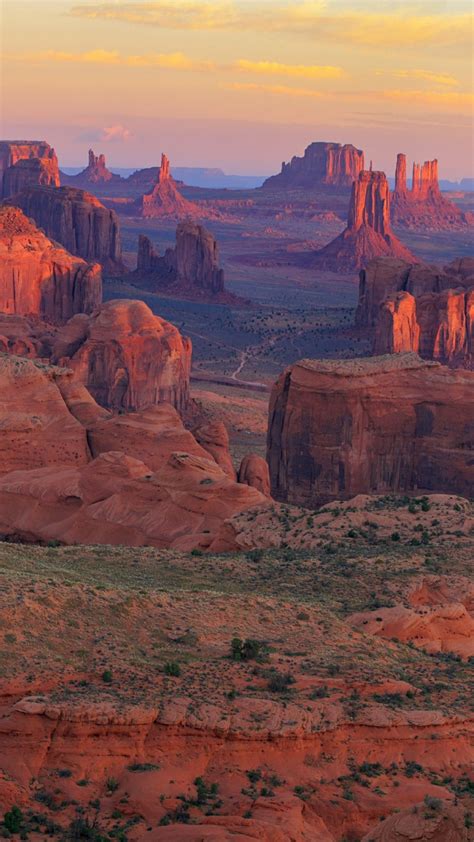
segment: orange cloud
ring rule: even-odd
[[[14,60],[36,62],[80,63],[107,64],[116,64],[120,63],[120,57],[118,52],[99,49],[82,53],[72,53],[50,50],[34,53],[30,53],[19,55],[7,55],[6,57]]]
[[[450,74],[427,71],[419,69],[404,69],[402,70],[387,72],[389,71],[376,71],[376,76],[389,75],[395,78],[417,79],[445,86],[458,86],[460,81]]]
[[[194,60],[180,52],[171,53],[122,56],[117,52],[112,52],[99,49],[83,53],[70,53],[50,50],[34,53],[6,55],[5,58],[22,62],[83,63],[114,65],[120,65],[130,67],[162,68],[167,69],[195,71],[200,70],[214,70],[216,66],[213,62]]]
[[[275,85],[252,83],[240,83],[236,82],[225,86],[228,90],[245,91],[257,91],[293,97],[300,97],[319,98],[330,95],[325,93],[304,88],[295,88],[283,85]]]
[[[241,59],[236,62],[235,66],[239,71],[268,75],[275,75],[306,78],[313,79],[337,79],[344,76],[344,72],[342,68],[337,66],[311,65],[296,65],[267,61],[254,61]]]
[[[409,48],[430,46],[455,48],[459,51],[471,50],[472,13],[443,12],[420,15],[408,0],[397,5],[396,11],[377,11],[355,10],[350,0],[342,3],[331,0],[290,0],[285,3],[269,3],[262,0],[251,0],[245,3],[226,0],[211,2],[207,0],[145,0],[138,4],[124,0],[93,5],[77,4],[71,9],[71,15],[93,19],[112,20],[174,29],[201,30],[249,30],[269,32],[299,33],[321,42],[333,41],[377,49],[389,47]]]

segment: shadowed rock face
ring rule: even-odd
[[[58,162],[55,151],[44,141],[0,141],[0,198],[6,198],[17,193],[27,187],[39,185],[50,185],[58,187],[60,183],[60,178]]]
[[[474,355],[474,260],[469,258],[457,259],[442,269],[435,266],[418,266],[397,260],[383,258],[372,261],[360,274],[359,300],[356,312],[356,324],[360,327],[374,328],[374,354],[414,351],[426,359],[433,359],[452,366],[472,368]]]
[[[391,256],[415,262],[418,261],[393,233],[390,224],[390,193],[386,177],[383,172],[369,171],[362,171],[353,184],[349,209],[347,228],[324,248],[315,253],[312,262],[318,268],[336,271],[347,271],[351,272],[364,266],[372,259],[379,256]]]
[[[137,261],[137,272],[142,275],[152,275],[157,287],[166,287],[172,285],[184,291],[216,295],[224,291],[224,272],[219,267],[219,251],[216,239],[203,225],[190,221],[181,221],[176,230],[176,248],[167,249],[163,257],[155,251],[149,238],[140,234]]]
[[[189,380],[192,348],[190,340],[182,337],[177,328],[158,316],[154,315],[145,303],[140,301],[117,300],[108,302],[89,318],[79,316],[69,322],[58,336],[52,357],[54,361],[72,368],[78,380],[86,386],[98,403],[107,408],[132,410],[144,408],[162,401],[169,402],[179,410],[184,409],[189,398]]]
[[[406,178],[406,155],[399,153],[397,157],[395,180],[395,189],[392,197],[391,208],[391,216],[393,223],[410,229],[424,229],[439,230],[463,227],[469,224],[468,218],[455,204],[444,197],[440,192],[438,180],[438,160],[426,161],[421,165],[414,162],[411,189],[407,189]]]
[[[299,187],[312,188],[325,185],[329,185],[337,187],[348,187],[357,179],[359,174],[364,168],[364,153],[350,144],[343,145],[336,143],[315,142],[309,145],[305,150],[303,158],[294,156],[289,163],[283,162],[281,172],[267,179],[263,184],[263,188],[290,188]]]
[[[52,188],[48,187],[32,187],[12,197],[9,201],[16,206],[21,208],[27,216],[33,218],[38,226],[43,229],[47,236],[59,242],[71,253],[90,261],[97,261],[109,272],[123,272],[122,254],[119,222],[115,212],[104,207],[96,197],[86,191],[71,187]]]
[[[29,221],[19,209],[3,205],[0,209],[0,312],[17,315],[36,314],[50,321],[65,321],[77,313],[90,313],[100,305],[102,297],[102,282],[100,266],[96,263],[92,264],[70,254],[49,239]]]
[[[474,462],[471,456],[474,434],[474,418],[472,412],[474,373],[450,370],[435,363],[423,361],[413,353],[341,362],[301,361],[288,368],[280,377],[273,389],[270,403],[267,451],[273,495],[278,499],[313,507],[334,499],[345,499],[359,493],[425,490],[472,494],[474,487]]]
[[[249,485],[256,488],[264,495],[270,498],[270,481],[268,464],[264,458],[254,453],[246,455],[241,462],[238,473],[238,481]]]

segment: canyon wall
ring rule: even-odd
[[[88,261],[98,261],[108,273],[120,273],[126,271],[122,261],[122,253],[119,221],[114,211],[108,209],[94,196],[86,191],[67,186],[58,188],[42,187],[32,187],[12,197],[9,201],[23,211],[27,216],[32,218],[48,237],[62,244],[70,253],[81,257]]]
[[[36,314],[50,321],[65,321],[77,313],[90,313],[100,305],[102,298],[102,282],[100,266],[96,263],[87,263],[80,258],[72,255],[47,238],[19,209],[3,205],[0,209],[0,312],[19,315]]]
[[[471,456],[474,433],[472,403],[474,372],[453,371],[436,363],[423,361],[416,354],[401,354],[346,361],[303,360],[286,369],[273,388],[270,402],[267,452],[273,495],[278,499],[311,507],[336,499],[346,499],[360,493],[379,493],[421,491],[435,491],[472,495],[474,487],[474,463]]]

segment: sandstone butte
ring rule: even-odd
[[[415,354],[400,354],[345,361],[303,360],[287,368],[275,384],[270,399],[267,451],[273,496],[277,499],[312,507],[331,500],[346,499],[360,493],[440,491],[472,495],[474,484],[474,461],[471,456],[474,427],[472,404],[474,373],[467,371],[454,371],[434,362],[423,361]]]
[[[103,406],[117,410],[141,409],[161,401],[167,401],[180,410],[185,409],[189,396],[189,382],[192,347],[190,339],[181,336],[177,328],[153,313],[143,301],[121,299],[108,302],[90,316],[77,315],[58,333],[51,352],[51,362],[72,368],[77,380],[85,385],[96,400]]]
[[[364,153],[350,144],[342,145],[338,143],[312,142],[305,150],[303,157],[294,156],[289,163],[283,162],[280,173],[269,178],[263,183],[263,188],[317,188],[323,186],[340,187],[350,187],[358,178],[360,173],[364,168]]]
[[[176,245],[174,249],[168,248],[163,256],[158,255],[147,236],[139,235],[137,262],[137,275],[155,288],[170,288],[199,297],[220,298],[233,297],[224,290],[224,272],[219,266],[219,249],[215,237],[203,226],[195,222],[188,220],[179,223],[176,230]]]
[[[49,144],[44,141],[0,141],[0,199],[9,197],[30,186],[45,185],[60,186],[59,166],[56,154]]]
[[[361,328],[370,327],[374,335],[373,349],[375,354],[394,353],[413,351],[426,359],[432,359],[454,367],[472,368],[474,360],[474,258],[459,258],[441,269],[435,266],[416,266],[402,261],[382,258],[372,261],[360,274],[359,301],[356,313],[356,324]]]
[[[390,193],[386,175],[382,172],[362,170],[359,174],[357,180],[353,182],[346,229],[327,245],[312,255],[310,264],[320,269],[335,271],[353,272],[364,266],[372,259],[379,256],[391,256],[414,262],[419,262],[393,233],[390,222]]]
[[[96,156],[93,150],[89,148],[88,155],[88,164],[85,169],[73,176],[62,174],[63,181],[67,184],[82,186],[87,187],[88,184],[98,185],[122,181],[121,176],[113,173],[107,168],[105,154],[100,154]]]
[[[17,208],[2,206],[0,210],[0,311],[9,314],[36,314],[50,321],[64,321],[79,312],[90,313],[98,307],[102,299],[102,278],[99,264],[86,262],[82,259],[72,255],[49,239]]]
[[[430,230],[440,230],[458,228],[462,228],[471,223],[468,216],[461,211],[456,205],[441,194],[438,179],[438,163],[436,159],[419,164],[413,163],[412,185],[411,189],[407,189],[406,170],[406,155],[399,153],[397,157],[395,179],[395,188],[392,196],[391,207],[391,217],[394,224],[411,229]]]
[[[146,218],[159,218],[178,219],[205,216],[206,212],[196,204],[187,200],[181,195],[171,174],[169,160],[163,153],[156,183],[150,192],[143,195],[139,203],[142,216]]]
[[[108,273],[116,274],[126,271],[123,262],[119,221],[115,212],[106,208],[95,196],[83,190],[68,186],[59,188],[35,186],[27,189],[9,198],[8,203],[18,207],[41,228],[47,236],[63,245],[70,253],[81,257],[87,261],[98,261]]]

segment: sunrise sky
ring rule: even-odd
[[[231,173],[266,174],[279,170],[281,161],[301,152],[313,140],[351,142],[361,147],[377,167],[392,175],[398,150],[417,160],[439,157],[441,178],[473,176],[472,7],[470,0],[399,2],[383,0],[149,0],[0,0],[2,31],[2,138],[45,139],[56,147],[62,166],[85,164],[90,144],[114,166],[150,166],[158,163],[162,149],[169,155],[172,165],[219,166]]]

